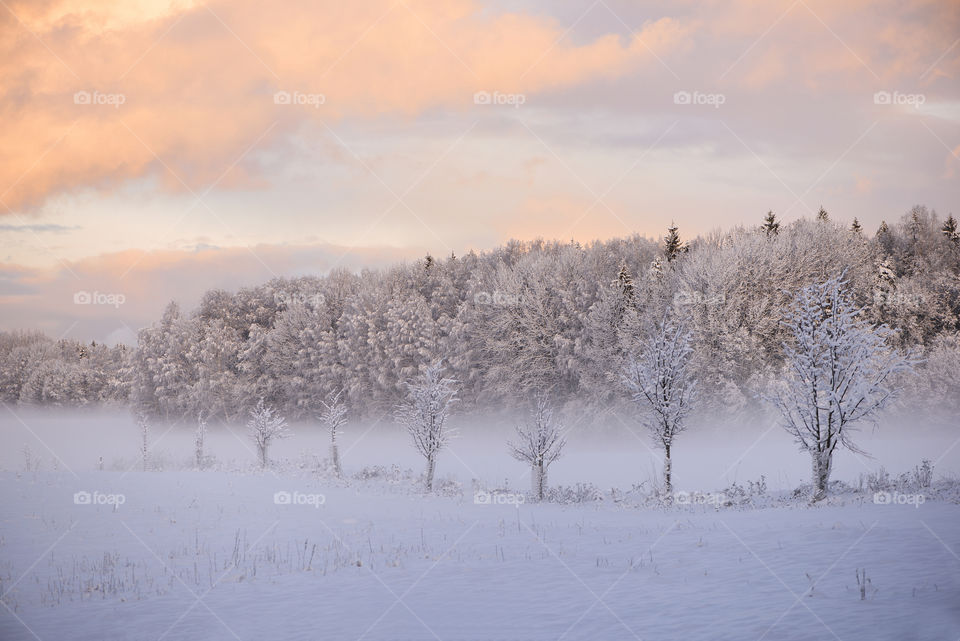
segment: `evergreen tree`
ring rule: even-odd
[[[631,275],[630,274],[626,265],[625,264],[621,266],[616,283],[617,287],[625,301],[630,301],[633,297],[634,287]]]
[[[941,229],[942,232],[947,239],[955,244],[960,244],[960,235],[957,230],[957,223],[952,214],[948,216]]]
[[[768,238],[779,234],[780,223],[776,221],[776,217],[772,210],[766,215],[764,224],[761,228]]]
[[[857,218],[855,217],[851,226],[850,230],[854,233],[858,235],[862,233],[862,226],[859,222]]]
[[[821,206],[817,214],[817,221],[825,223],[829,221],[829,215],[827,211]]]
[[[679,255],[679,254],[686,251],[687,247],[679,238],[678,227],[672,222],[664,241],[664,252],[668,261],[674,261]]]

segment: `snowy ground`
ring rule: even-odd
[[[943,478],[918,501],[893,494],[903,504],[875,504],[871,492],[842,492],[815,508],[791,497],[792,474],[800,478],[806,463],[787,443],[781,467],[777,432],[726,450],[691,437],[687,464],[677,463],[678,487],[707,493],[725,489],[732,480],[715,479],[728,468],[748,469],[740,483],[766,469],[772,482],[766,495],[718,500],[704,493],[701,505],[656,506],[628,488],[612,496],[607,476],[647,477],[639,442],[612,457],[585,447],[555,465],[552,483],[592,482],[603,488],[603,500],[563,505],[523,503],[512,493],[478,505],[473,488],[524,487],[521,467],[464,439],[442,460],[440,474],[448,478],[445,495],[425,497],[403,470],[339,483],[315,472],[297,448],[287,449],[288,463],[277,473],[251,473],[225,463],[218,470],[146,472],[110,464],[123,455],[133,465],[136,441],[80,445],[33,416],[28,427],[10,419],[0,425],[7,444],[39,437],[30,447],[38,471],[26,471],[23,453],[5,449],[0,484],[0,639],[439,639],[443,641],[597,639],[960,639],[960,508],[955,487]],[[369,436],[370,444],[355,447],[345,461],[348,473],[395,458],[406,466],[418,463],[387,437]],[[955,464],[949,441],[934,439],[909,451],[909,460],[943,455],[938,471]],[[872,451],[895,475],[909,468],[877,453],[897,446],[876,441]],[[842,468],[851,482],[863,464],[845,458]],[[863,601],[855,577],[864,568],[869,581]],[[90,464],[96,449],[104,450],[105,472]],[[277,492],[287,492],[299,505],[277,504]],[[164,445],[188,458],[176,437]],[[61,457],[56,470],[41,440]],[[91,504],[75,503],[78,492],[90,492]],[[220,434],[222,451],[234,438]],[[78,418],[70,429],[86,428]]]

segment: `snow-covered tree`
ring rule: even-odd
[[[342,397],[344,391],[341,389],[330,393],[326,399],[322,401],[323,409],[319,416],[320,423],[330,432],[331,441],[330,448],[330,457],[335,473],[338,477],[342,476],[342,471],[337,441],[338,431],[346,422],[347,408]]]
[[[200,412],[197,421],[197,426],[195,434],[195,463],[198,469],[203,469],[206,461],[205,452],[205,440],[207,429],[207,423],[202,412]]]
[[[140,451],[140,455],[142,463],[143,471],[147,471],[149,460],[149,424],[148,419],[145,413],[141,411],[137,413],[137,421],[141,439]]]
[[[691,370],[692,334],[683,324],[666,313],[640,341],[628,360],[624,377],[628,389],[641,413],[643,423],[654,437],[656,444],[664,450],[664,492],[669,495],[672,491],[671,466],[671,454],[674,438],[686,428],[686,420],[696,399],[696,383]]]
[[[396,406],[395,415],[397,422],[405,428],[412,439],[416,449],[427,461],[425,488],[428,492],[432,490],[437,455],[446,446],[453,435],[453,431],[447,424],[457,393],[455,380],[442,376],[443,366],[441,361],[434,361],[414,382],[405,384],[408,391],[406,399]]]
[[[846,287],[847,283],[841,275],[804,287],[796,295],[783,320],[791,337],[783,346],[786,364],[786,375],[773,399],[784,420],[784,426],[796,439],[801,448],[811,455],[815,501],[827,493],[834,452],[840,444],[855,452],[860,452],[851,439],[851,429],[857,422],[871,419],[893,396],[892,381],[894,375],[912,369],[912,361],[891,348],[887,343],[893,332],[884,325],[872,326],[863,316]]]
[[[268,464],[268,449],[273,440],[289,437],[291,434],[287,427],[286,420],[271,407],[264,405],[264,401],[261,397],[254,409],[250,411],[250,419],[247,424],[250,437],[255,443],[260,460],[261,467],[265,468]]]
[[[516,426],[517,440],[508,443],[512,456],[518,460],[531,465],[532,483],[532,491],[537,500],[543,500],[547,484],[547,473],[549,466],[561,456],[566,441],[561,436],[561,423],[555,418],[553,409],[545,396],[541,394],[537,397],[530,422],[525,426]]]

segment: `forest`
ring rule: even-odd
[[[565,412],[594,417],[626,407],[632,398],[622,374],[631,341],[667,312],[691,332],[691,365],[700,388],[698,411],[731,416],[762,407],[764,391],[783,374],[786,306],[798,289],[841,275],[867,321],[892,328],[895,347],[915,355],[918,366],[901,380],[901,405],[934,407],[949,416],[960,410],[960,237],[955,220],[918,205],[893,223],[868,232],[857,220],[843,221],[822,209],[816,217],[782,224],[771,211],[757,226],[710,232],[684,241],[676,224],[657,240],[636,235],[586,244],[556,241],[509,242],[490,251],[415,261],[357,274],[338,268],[325,275],[277,279],[233,292],[210,289],[192,311],[171,300],[156,323],[140,330],[136,347],[54,339],[31,330],[0,333],[0,400],[10,404],[64,407],[123,405],[160,420],[243,420],[260,399],[291,420],[311,420],[324,410],[322,400],[339,391],[354,416],[389,412],[405,395],[405,384],[432,363],[442,360],[445,376],[457,381],[459,411],[528,407],[535,397],[547,396]]]

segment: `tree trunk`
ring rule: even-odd
[[[672,495],[671,462],[670,445],[665,445],[664,472],[664,491],[667,496]]]
[[[338,478],[342,477],[342,470],[339,455],[338,447],[336,439],[336,432],[334,429],[331,433],[331,437],[330,456],[335,474]]]
[[[261,458],[261,467],[265,469],[267,466],[267,446],[265,443],[259,446]]]
[[[431,492],[433,488],[433,483],[435,467],[435,461],[433,457],[428,457],[427,461],[427,465],[425,485],[426,491]]]
[[[817,451],[811,452],[812,456],[812,465],[814,492],[813,500],[819,500],[825,497],[828,491],[828,485],[832,469],[832,451],[827,450],[825,451]]]
[[[542,462],[533,464],[531,473],[532,477],[532,492],[538,501],[543,501],[547,483],[546,476],[547,472]]]

